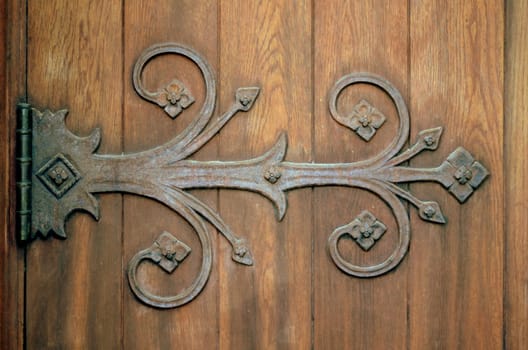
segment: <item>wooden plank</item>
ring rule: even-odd
[[[503,316],[502,299],[504,235],[503,226],[503,106],[503,1],[460,1],[447,2],[435,1],[411,1],[411,97],[410,108],[413,136],[420,130],[443,125],[444,131],[439,149],[412,160],[412,166],[434,166],[444,161],[450,152],[460,145],[470,151],[491,173],[490,177],[463,206],[442,188],[431,184],[412,185],[412,191],[420,199],[438,201],[449,222],[444,226],[422,222],[413,209],[411,216],[414,235],[409,259],[409,287],[410,349],[464,349],[473,348],[502,349]]]
[[[86,214],[74,215],[67,225],[68,239],[37,240],[29,245],[27,259],[26,312],[27,345],[32,348],[67,348],[71,349],[88,348],[111,349],[119,348],[121,343],[121,299],[123,276],[121,261],[121,195],[105,195],[100,197],[101,220],[97,223]],[[28,79],[29,102],[40,108],[49,108],[53,110],[68,108],[71,114],[66,123],[74,133],[85,135],[98,125],[102,130],[102,143],[99,151],[105,153],[119,153],[121,149],[122,83],[123,79],[120,68],[122,64],[121,32],[122,28],[120,2],[86,0],[73,2],[55,1],[29,1],[28,10],[29,18]]]
[[[506,203],[505,208],[505,261],[506,265],[505,288],[505,346],[509,349],[521,349],[528,348],[528,288],[527,282],[528,278],[528,257],[526,246],[528,239],[528,218],[526,214],[528,206],[526,202],[528,183],[528,163],[526,159],[526,151],[528,147],[528,42],[528,24],[526,20],[528,13],[528,3],[520,1],[506,1],[506,30],[505,95],[505,116],[504,120],[505,158]]]
[[[151,91],[164,87],[174,79],[182,81],[197,101],[173,120],[158,106],[142,100],[135,92],[131,83],[133,65],[143,50],[155,44],[171,41],[186,45],[201,54],[216,71],[218,67],[217,40],[217,6],[215,2],[190,0],[176,2],[165,0],[154,3],[142,1],[126,1],[124,10],[125,54],[125,116],[124,149],[126,153],[147,149],[161,144],[174,137],[185,128],[200,109],[204,100],[205,92],[203,81],[198,69],[188,60],[178,55],[166,55],[155,58],[146,67],[144,73],[145,84]],[[218,341],[218,318],[217,313],[218,275],[214,267],[205,289],[192,302],[177,309],[164,311],[147,306],[136,299],[128,287],[124,292],[124,348],[129,349],[161,348],[212,349]],[[169,209],[154,201],[134,196],[125,196],[124,207],[124,261],[125,265],[139,250],[149,247],[160,234],[166,230],[191,247],[192,251],[188,258],[169,276],[157,266],[148,263],[140,268],[139,279],[148,289],[161,295],[176,295],[182,288],[191,284],[198,274],[201,263],[202,251],[196,234],[186,222]],[[196,154],[193,159],[215,159],[218,153],[216,144],[214,140]],[[209,190],[197,196],[212,207],[216,207],[217,191]],[[213,246],[216,246],[216,231],[211,229]]]
[[[311,5],[309,1],[274,1],[254,2],[238,0],[221,2],[220,27],[220,110],[224,111],[232,104],[236,88],[246,86],[259,86],[262,91],[251,112],[235,117],[222,131],[220,137],[220,160],[242,160],[260,155],[272,147],[281,131],[288,130],[289,149],[286,159],[294,161],[309,161],[311,157],[312,120],[311,81]],[[307,349],[311,347],[311,221],[311,190],[303,189],[288,194],[289,208],[283,223],[276,222],[273,207],[268,200],[253,193],[223,190],[220,194],[220,214],[237,234],[247,239],[255,262],[250,268],[232,262],[230,248],[223,238],[219,240],[220,306],[220,349],[291,348]]]
[[[392,103],[381,90],[361,84],[348,87],[338,101],[338,109],[344,114],[351,111],[354,105],[362,99],[366,99],[386,116],[387,120],[374,137],[367,143],[352,131],[336,123],[330,116],[327,97],[330,89],[338,79],[347,74],[362,71],[378,74],[389,80],[407,97],[408,59],[408,22],[406,1],[364,1],[358,2],[326,1],[315,3],[314,45],[315,157],[316,162],[345,162],[365,160],[375,155],[387,146],[397,132],[398,119]],[[366,208],[387,226],[387,232],[370,251],[365,252],[352,240],[341,240],[339,248],[350,262],[360,265],[371,265],[385,260],[395,248],[398,235],[397,227],[390,211],[380,198],[359,189],[331,188],[315,189],[314,228],[314,349],[340,349],[351,348],[366,349],[407,348],[406,287],[406,261],[402,263],[395,271],[381,277],[366,279],[355,278],[342,273],[334,264],[327,252],[326,246],[327,238],[336,227],[349,223]]]
[[[15,170],[13,163],[14,156],[15,112],[15,101],[25,98],[25,90],[26,64],[25,57],[26,35],[26,5],[15,1],[4,1],[0,6],[0,68],[0,85],[5,90],[0,102],[0,110],[4,112],[4,117],[0,119],[0,176],[0,231],[0,271],[1,278],[0,287],[0,335],[0,349],[22,349],[24,342],[23,338],[24,322],[24,250],[17,247],[14,216],[15,206],[14,176]]]

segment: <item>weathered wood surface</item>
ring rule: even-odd
[[[528,140],[528,23],[526,19],[528,15],[528,3],[524,1],[506,1],[506,10],[505,91],[504,140],[505,216],[504,247],[506,268],[505,273],[504,331],[505,337],[505,347],[509,349],[522,349],[528,347],[528,255],[527,251],[528,235],[528,206],[526,198],[528,197],[528,164],[527,160]]]
[[[492,175],[473,197],[462,206],[438,186],[411,185],[419,198],[437,198],[448,220],[447,226],[428,225],[412,213],[413,237],[409,260],[409,321],[410,347],[414,349],[471,348],[502,349],[503,312],[502,305],[503,258],[504,238],[502,213],[504,200],[502,169],[503,163],[503,1],[474,2],[462,1],[439,2],[435,1],[414,1],[411,10],[410,109],[413,133],[428,127],[440,125],[444,127],[443,139],[438,150],[412,161],[413,167],[441,163],[458,145],[470,150],[476,159],[483,160]]]
[[[15,236],[15,221],[14,217],[15,209],[14,151],[15,123],[15,110],[16,102],[25,97],[26,68],[25,55],[26,39],[25,34],[26,21],[25,17],[26,11],[25,4],[21,4],[16,1],[3,1],[0,7],[0,67],[4,68],[0,72],[0,91],[4,92],[0,100],[0,110],[3,114],[0,118],[0,281],[0,349],[23,349],[24,311],[24,261],[25,251],[17,247]],[[18,26],[9,25],[18,22]]]

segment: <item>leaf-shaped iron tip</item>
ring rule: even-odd
[[[241,88],[237,89],[236,94],[236,99],[237,103],[239,106],[240,110],[244,111],[248,111],[252,107],[254,102],[258,96],[259,92],[260,92],[260,88],[256,87],[243,87],[245,88]]]
[[[431,201],[423,202],[419,207],[419,214],[422,219],[428,221],[443,224],[447,222],[441,211],[440,207],[437,202]]]
[[[249,266],[253,265],[253,259],[252,254],[250,250],[247,246],[244,240],[242,240],[238,242],[233,246],[233,250],[232,259],[236,262],[245,265]]]
[[[439,144],[439,142],[443,129],[442,127],[438,127],[434,128],[428,129],[421,131],[418,135],[418,142],[422,142],[424,147],[423,149],[434,150],[436,150]]]

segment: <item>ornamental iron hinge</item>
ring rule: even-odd
[[[138,153],[118,155],[96,153],[100,140],[100,130],[96,130],[88,137],[77,137],[65,127],[66,110],[41,112],[24,103],[18,104],[17,121],[17,229],[20,241],[28,241],[40,235],[45,237],[52,233],[65,239],[64,222],[72,211],[83,209],[99,219],[99,204],[93,193],[117,192],[137,194],[159,201],[180,215],[192,226],[198,237],[203,251],[200,272],[190,286],[174,296],[160,296],[147,291],[136,278],[136,270],[143,261],[149,260],[171,274],[191,252],[191,248],[168,232],[163,232],[150,247],[137,253],[128,264],[128,277],[131,290],[143,303],[160,308],[177,307],[187,303],[199,294],[204,287],[211,271],[213,251],[207,220],[228,240],[232,248],[232,259],[240,264],[252,265],[253,258],[247,242],[233,233],[218,214],[186,190],[196,188],[232,188],[256,192],[268,198],[276,207],[278,221],[283,218],[287,210],[286,192],[297,188],[332,185],[362,188],[377,195],[392,209],[398,228],[399,238],[396,248],[383,262],[370,266],[360,266],[347,261],[338,251],[338,243],[343,238],[353,239],[361,250],[370,251],[389,229],[368,210],[358,211],[358,215],[351,222],[337,228],[329,236],[327,245],[330,256],[339,269],[354,277],[375,277],[394,269],[406,255],[410,241],[410,222],[404,200],[415,206],[422,220],[445,224],[445,219],[437,202],[419,200],[406,188],[398,185],[413,182],[438,182],[463,204],[488,175],[487,169],[462,147],[457,148],[439,166],[428,168],[414,168],[403,164],[424,150],[433,151],[437,149],[442,131],[441,127],[420,131],[413,145],[402,151],[409,137],[409,114],[402,96],[390,82],[378,76],[367,73],[353,73],[340,78],[329,92],[330,115],[339,123],[353,130],[362,139],[368,143],[388,118],[367,100],[360,99],[349,114],[344,115],[337,110],[337,98],[347,86],[360,83],[371,85],[385,91],[395,104],[399,121],[398,132],[389,145],[374,157],[359,162],[323,164],[284,162],[287,146],[286,134],[282,134],[268,152],[256,158],[240,161],[199,161],[188,159],[211,139],[236,113],[249,111],[260,93],[258,87],[238,88],[232,106],[222,116],[211,119],[215,108],[216,86],[211,66],[193,49],[174,43],[165,43],[148,48],[138,59],[133,70],[133,82],[136,92],[144,99],[160,106],[171,118],[175,118],[194,102],[191,92],[181,81],[174,80],[166,87],[154,92],[145,89],[142,82],[142,73],[145,66],[155,56],[169,53],[184,56],[196,64],[204,78],[206,90],[205,101],[199,113],[184,131],[163,145]]]

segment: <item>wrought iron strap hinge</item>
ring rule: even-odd
[[[388,118],[366,99],[360,99],[350,113],[342,114],[337,108],[337,98],[346,87],[358,83],[369,84],[386,92],[395,105],[398,117],[398,132],[386,148],[372,158],[352,163],[297,163],[284,161],[287,148],[287,134],[282,134],[268,152],[252,159],[239,161],[199,161],[188,159],[211,139],[234,115],[251,109],[260,91],[258,87],[238,88],[232,106],[220,117],[212,118],[215,107],[216,85],[211,67],[198,53],[180,44],[166,43],[150,47],[137,60],[133,73],[133,82],[136,92],[144,99],[161,107],[171,118],[175,118],[195,101],[191,91],[180,80],[173,80],[165,87],[153,92],[143,86],[142,73],[145,66],[153,57],[163,54],[175,54],[184,56],[196,64],[204,77],[206,95],[200,112],[184,131],[163,145],[137,153],[121,155],[100,154],[96,152],[100,141],[100,131],[96,130],[89,136],[81,138],[71,133],[65,126],[66,111],[39,111],[26,104],[18,105],[17,149],[18,229],[22,241],[52,233],[65,239],[64,222],[72,211],[82,209],[99,219],[99,204],[93,193],[124,192],[144,196],[161,202],[185,219],[195,231],[202,247],[201,271],[189,286],[176,295],[160,296],[149,292],[136,277],[136,269],[145,259],[155,263],[168,273],[172,273],[191,253],[191,248],[168,232],[163,232],[150,247],[131,257],[128,267],[128,277],[131,290],[143,303],[160,308],[177,307],[186,304],[199,294],[204,287],[211,271],[213,251],[207,220],[231,243],[233,261],[246,265],[253,265],[253,257],[246,240],[234,234],[218,214],[186,190],[194,188],[233,188],[256,192],[268,198],[276,207],[279,221],[283,218],[287,210],[286,192],[297,188],[329,185],[353,187],[367,190],[379,196],[390,208],[396,220],[399,239],[392,253],[381,263],[370,266],[360,266],[346,260],[339,252],[338,243],[343,238],[353,239],[363,251],[370,251],[389,229],[372,212],[355,208],[357,215],[350,223],[341,223],[329,236],[327,243],[329,255],[339,269],[354,277],[375,277],[394,269],[406,255],[410,241],[410,221],[402,199],[415,206],[421,219],[436,223],[445,223],[444,215],[436,201],[419,199],[399,184],[419,181],[439,183],[463,204],[488,176],[488,170],[462,147],[457,148],[440,164],[430,168],[413,168],[403,164],[423,151],[435,151],[439,144],[443,128],[439,127],[420,131],[413,145],[402,151],[409,137],[409,114],[402,96],[392,84],[381,77],[367,73],[353,73],[340,78],[329,92],[329,111],[334,120],[353,131],[365,142],[372,140]]]

